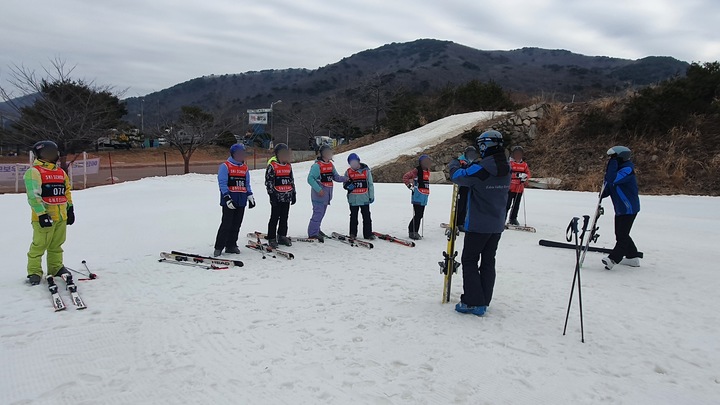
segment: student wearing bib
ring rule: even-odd
[[[428,203],[430,191],[430,169],[432,165],[431,158],[427,155],[422,154],[419,158],[418,163],[418,167],[404,174],[403,179],[403,183],[412,191],[411,198],[414,215],[408,226],[409,237],[414,240],[422,239],[419,230],[421,225],[421,221],[424,215],[425,207]]]
[[[319,148],[319,156],[316,161],[311,167],[307,179],[308,184],[312,187],[311,196],[313,211],[308,227],[308,237],[323,242],[326,236],[321,230],[321,224],[327,209],[332,199],[333,191],[333,182],[345,182],[347,178],[338,174],[332,161],[333,155],[333,150],[329,145],[325,144]]]
[[[348,192],[347,197],[350,208],[350,224],[349,235],[356,238],[358,234],[358,214],[361,213],[363,220],[363,238],[374,241],[375,237],[373,234],[370,206],[374,201],[374,187],[373,180],[370,168],[365,164],[361,162],[359,156],[352,152],[348,157],[348,163],[351,167],[346,170],[345,175],[347,179],[344,184],[344,189]]]
[[[246,154],[244,144],[233,144],[230,149],[230,157],[218,167],[218,182],[220,194],[220,204],[222,208],[222,219],[216,238],[213,255],[217,257],[221,255],[224,249],[226,253],[239,254],[240,250],[237,243],[246,205],[251,209],[255,207],[255,202],[251,188],[249,169],[245,162]]]
[[[288,221],[290,206],[296,204],[296,192],[292,168],[290,163],[291,157],[291,152],[288,146],[284,143],[280,143],[274,147],[274,155],[268,162],[265,174],[265,186],[270,199],[271,211],[267,235],[269,245],[276,248],[280,245],[291,246],[292,244],[290,240],[287,236],[288,228]]]
[[[38,285],[43,277],[42,258],[47,252],[47,275],[56,276],[68,271],[63,267],[63,250],[62,246],[66,239],[66,227],[73,224],[75,220],[70,181],[64,170],[58,166],[59,152],[57,144],[51,141],[40,141],[35,144],[32,149],[35,159],[31,168],[24,173],[24,180],[28,202],[32,210],[32,218],[33,236],[31,245],[28,252],[27,279],[31,285]]]

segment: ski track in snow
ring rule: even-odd
[[[526,195],[528,215],[538,234],[505,231],[498,250],[496,294],[486,318],[455,314],[453,307],[461,291],[461,274],[454,277],[453,305],[441,305],[442,278],[438,264],[447,241],[438,223],[447,221],[451,187],[434,185],[425,220],[424,238],[415,249],[377,240],[374,249],[352,248],[333,240],[319,246],[298,242],[290,249],[297,259],[262,259],[260,254],[243,248],[244,267],[213,271],[157,263],[159,251],[179,250],[210,253],[220,216],[214,176],[188,175],[144,180],[75,192],[78,222],[69,229],[65,263],[79,269],[84,258],[99,279],[77,284],[89,309],[76,312],[65,292],[66,311],[54,314],[45,284],[35,288],[24,285],[25,254],[31,234],[24,195],[0,196],[0,212],[4,212],[0,245],[7,260],[0,273],[0,404],[357,403],[390,404],[567,404],[712,404],[720,402],[720,318],[718,308],[717,242],[720,238],[720,199],[704,197],[642,197],[643,208],[632,235],[645,255],[642,268],[619,266],[611,273],[602,269],[601,254],[589,253],[582,273],[586,342],[581,344],[577,306],[572,308],[567,337],[561,334],[574,266],[574,251],[539,247],[537,239],[562,240],[571,216],[591,213],[596,196],[592,193],[529,190]],[[411,213],[408,191],[400,184],[378,184],[373,209],[374,229],[404,238]],[[304,236],[311,209],[304,168],[296,168],[300,200],[291,210],[290,235]],[[260,205],[247,213],[241,234],[266,229],[269,210],[259,170],[253,172],[252,184]],[[347,232],[348,208],[339,186],[323,225],[324,232]],[[610,246],[613,239],[611,205],[607,200],[599,246]],[[377,152],[367,148],[365,155],[374,160]]]

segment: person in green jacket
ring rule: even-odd
[[[358,234],[358,217],[359,211],[362,215],[363,221],[363,238],[374,241],[375,237],[373,233],[370,206],[374,201],[374,184],[370,168],[365,164],[361,162],[359,156],[355,153],[351,153],[348,158],[348,163],[351,167],[346,170],[345,175],[347,179],[344,183],[344,189],[347,190],[347,197],[350,208],[350,226],[349,235],[356,238]]]
[[[24,175],[24,180],[28,202],[32,210],[33,239],[28,252],[27,278],[30,285],[38,285],[43,277],[42,260],[43,255],[47,252],[47,276],[58,276],[67,272],[63,264],[63,251],[62,246],[66,239],[66,227],[74,223],[75,217],[71,193],[71,187],[70,180],[67,174],[57,163],[59,156],[58,146],[53,141],[39,141],[32,147],[35,158],[33,165]]]

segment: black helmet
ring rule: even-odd
[[[32,151],[36,159],[42,160],[47,162],[56,163],[59,158],[59,153],[57,144],[55,142],[48,140],[44,140],[35,143],[32,148]]]
[[[289,148],[287,144],[283,143],[280,143],[276,145],[275,144],[274,151],[275,156],[277,156],[279,152],[286,150],[289,150]]]
[[[495,130],[490,130],[483,133],[477,137],[476,142],[480,156],[483,157],[493,154],[497,153],[502,150],[504,144],[503,137],[501,133]]]
[[[614,146],[607,151],[607,155],[613,158],[617,158],[625,162],[631,160],[632,153],[630,149],[624,146]]]

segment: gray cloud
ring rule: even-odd
[[[720,3],[713,0],[641,0],[607,1],[513,0],[493,3],[462,0],[431,1],[391,0],[296,1],[284,0],[266,0],[262,2],[223,0],[194,1],[168,0],[110,2],[74,0],[59,1],[45,0],[26,1],[6,0],[0,16],[0,83],[6,85],[9,64],[22,64],[35,68],[57,56],[77,65],[77,73],[86,78],[128,89],[127,95],[132,96],[158,90],[198,76],[277,68],[300,67],[314,68],[334,62],[345,56],[390,42],[400,42],[423,38],[445,39],[481,49],[511,49],[529,46],[566,49],[585,54],[638,58],[650,55],[667,55],[690,61],[720,60],[720,35],[716,28],[720,15]]]

